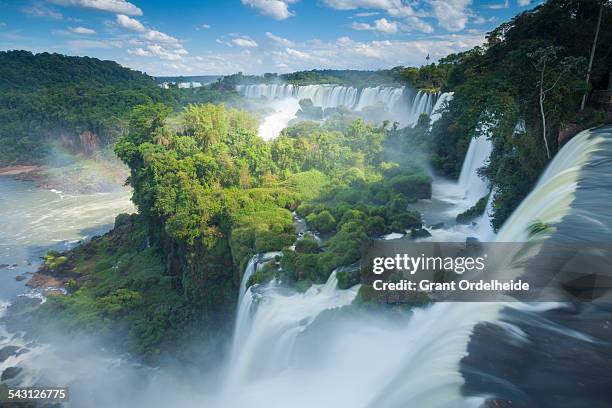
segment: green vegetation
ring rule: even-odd
[[[50,299],[36,317],[45,322],[51,316],[68,330],[89,330],[114,339],[119,345],[153,360],[169,345],[196,331],[204,342],[212,341],[232,319],[240,278],[249,259],[258,252],[283,251],[283,257],[268,263],[251,276],[249,284],[266,282],[275,277],[301,291],[326,280],[336,268],[340,287],[347,288],[362,280],[355,268],[370,240],[390,232],[410,232],[413,237],[425,236],[420,214],[407,209],[410,202],[431,197],[431,181],[420,163],[425,159],[444,175],[457,176],[471,138],[486,131],[494,145],[490,164],[480,172],[493,183],[494,226],[498,227],[525,196],[561,143],[561,130],[567,125],[592,126],[604,115],[593,106],[578,110],[585,87],[583,64],[592,39],[591,28],[599,10],[597,3],[552,0],[511,20],[490,33],[485,45],[417,69],[402,67],[370,73],[326,70],[260,77],[228,76],[207,88],[162,90],[147,76],[124,69],[113,63],[45,54],[1,53],[13,75],[0,84],[2,142],[6,141],[5,162],[18,160],[22,151],[41,147],[37,128],[19,128],[15,126],[62,126],[75,134],[86,130],[116,140],[115,154],[130,167],[129,183],[133,188],[133,200],[139,211],[139,217],[118,216],[115,231],[65,254],[47,253],[44,271],[66,278],[69,295]],[[301,117],[327,120],[323,123],[304,121],[284,130],[279,137],[267,143],[257,135],[257,120],[249,113],[208,102],[233,94],[236,83],[265,82],[317,83],[410,85],[430,91],[453,90],[456,95],[441,118],[430,128],[429,118],[423,114],[414,128],[399,129],[386,123],[374,126],[343,111],[323,111],[301,100]],[[36,64],[41,63],[43,72],[65,60],[77,66],[67,81],[62,71],[32,86],[23,79],[34,75]],[[361,303],[427,302],[426,296],[383,298],[364,281],[358,298]],[[609,75],[612,53],[596,53],[589,86],[600,87]],[[25,98],[42,107],[57,103],[47,122],[39,121],[40,111],[33,110],[31,122],[21,120],[28,108],[12,109],[15,98]],[[307,234],[296,241],[292,211],[305,218],[319,240]],[[488,199],[484,196],[475,206],[457,217],[460,223],[482,213]],[[529,228],[532,235],[548,231],[550,226],[535,223]],[[612,31],[602,30],[600,43],[612,44]],[[603,27],[612,25],[611,11],[605,8]],[[116,94],[118,87],[126,91],[124,100]],[[26,67],[22,78],[16,61]],[[86,71],[85,62],[94,66],[95,72]],[[95,96],[96,105],[84,103]]]
[[[478,202],[473,206],[469,208],[462,213],[458,214],[456,218],[457,223],[464,224],[469,224],[473,220],[481,216],[485,212],[487,202],[489,198],[489,195],[487,195],[478,200]]]
[[[114,62],[85,57],[75,57],[46,53],[35,54],[25,51],[1,51],[0,57],[0,142],[3,147],[0,153],[0,166],[18,163],[32,163],[42,160],[49,147],[48,142],[58,141],[65,146],[79,152],[89,153],[101,146],[111,144],[126,131],[129,112],[137,105],[163,101],[174,109],[193,103],[217,102],[231,97],[236,93],[221,91],[210,86],[194,89],[161,89],[152,78],[145,74],[125,68]]]
[[[213,104],[189,105],[178,115],[171,116],[172,108],[160,103],[135,106],[128,120],[128,133],[115,144],[116,155],[129,166],[134,201],[139,211],[138,217],[118,216],[114,231],[66,254],[48,253],[45,269],[51,274],[64,277],[69,293],[44,305],[37,316],[42,321],[50,316],[67,330],[85,330],[107,335],[114,331],[117,344],[154,361],[166,347],[170,338],[183,339],[181,330],[199,329],[203,343],[214,340],[232,319],[240,278],[249,259],[256,253],[283,250],[283,258],[267,264],[251,276],[250,283],[261,283],[278,276],[287,284],[305,291],[311,284],[325,281],[336,267],[356,263],[370,239],[391,231],[402,231],[421,227],[420,214],[407,210],[408,202],[431,195],[430,180],[419,166],[405,157],[399,163],[391,160],[386,153],[394,150],[386,127],[376,127],[343,115],[334,116],[324,124],[305,122],[286,129],[274,141],[266,142],[256,135],[257,121],[248,113]],[[326,237],[322,246],[308,234],[297,241],[291,211],[297,211]],[[344,272],[339,275],[343,286],[358,282],[359,275]]]
[[[41,158],[47,150],[46,143],[51,140],[61,140],[67,145],[86,150],[111,141],[123,128],[125,115],[134,105],[161,100],[161,94],[153,79],[141,73],[124,68],[114,62],[85,57],[68,57],[57,54],[42,53],[37,55],[24,51],[0,52],[1,73],[0,78],[0,141],[3,147],[0,157],[0,166],[17,162],[31,162]]]
[[[65,333],[95,332],[97,338],[107,341],[112,345],[145,357],[150,362],[155,362],[162,352],[169,349],[175,350],[176,346],[191,336],[201,336],[207,341],[211,333],[196,331],[207,323],[194,315],[183,297],[175,291],[178,277],[167,274],[160,246],[148,246],[145,225],[138,216],[124,214],[117,218],[116,228],[104,236],[94,238],[89,242],[61,255],[55,253],[45,256],[44,273],[69,279],[67,284],[70,295],[49,297],[36,314],[34,327],[43,335],[51,325],[61,327]],[[49,262],[50,257],[56,260],[62,258],[63,263]]]
[[[44,266],[51,269],[54,269],[66,263],[67,259],[66,257],[61,255],[58,251],[53,250],[46,253],[43,258],[44,262]]]
[[[431,154],[432,162],[441,173],[457,177],[471,137],[487,128],[494,147],[489,165],[482,172],[496,188],[493,199],[493,226],[498,229],[530,190],[546,165],[562,144],[578,130],[601,123],[605,114],[594,104],[588,104],[585,110],[580,110],[580,103],[585,90],[586,64],[592,44],[600,6],[599,2],[580,2],[565,0],[550,0],[530,11],[526,11],[489,33],[486,44],[463,53],[446,57],[438,65],[448,71],[447,88],[456,92],[445,114],[435,123],[428,136],[408,134],[414,130],[407,130],[404,134]],[[612,43],[612,31],[603,29],[600,33],[598,50],[595,54],[589,86],[596,89],[607,89],[612,63],[612,54],[605,47]],[[612,27],[612,8],[603,7],[602,27]],[[562,129],[576,129],[573,133],[565,134]]]
[[[387,130],[367,125],[361,120],[352,121],[332,120],[326,124],[302,123],[286,130],[274,141],[267,144],[254,134],[256,123],[250,115],[218,105],[190,105],[183,111],[175,134],[164,124],[170,109],[158,104],[136,107],[130,122],[130,134],[117,143],[116,152],[131,168],[130,182],[134,188],[134,200],[141,214],[149,220],[156,239],[173,242],[172,249],[166,254],[182,273],[182,288],[186,297],[196,304],[206,298],[205,306],[213,309],[232,300],[236,283],[249,258],[256,253],[281,250],[290,246],[296,238],[290,211],[300,205],[298,210],[316,230],[332,235],[324,252],[315,251],[311,242],[298,243],[296,252],[286,250],[282,261],[285,281],[307,287],[304,282],[320,282],[326,279],[334,268],[357,261],[368,237],[395,230],[401,231],[422,226],[419,214],[405,210],[409,200],[431,197],[430,181],[420,168],[409,162],[403,165],[384,161]]]
[[[451,66],[443,60],[438,64],[431,64],[420,67],[406,67],[400,66],[385,70],[370,71],[356,70],[321,70],[301,71],[285,74],[268,73],[261,76],[244,75],[240,73],[224,77],[219,83],[227,89],[233,89],[238,84],[269,83],[281,82],[297,85],[328,84],[335,84],[355,87],[359,88],[384,85],[389,86],[399,86],[410,85],[416,89],[431,92],[436,92],[445,88]]]

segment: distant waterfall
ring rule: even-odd
[[[403,126],[414,126],[422,113],[431,114],[440,95],[421,91],[415,92],[411,88],[382,86],[361,88],[326,84],[301,86],[289,84],[254,84],[250,85],[238,85],[236,89],[243,96],[253,99],[264,99],[271,101],[276,113],[263,120],[268,122],[260,130],[263,138],[269,138],[271,133],[273,138],[290,121],[290,116],[294,117],[296,102],[303,99],[310,99],[314,105],[325,109],[343,106],[354,111],[362,111],[367,107],[383,106],[387,109],[389,116],[388,118],[398,122]],[[287,101],[282,106],[278,106],[274,101]],[[292,116],[289,111],[293,112]]]

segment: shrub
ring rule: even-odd
[[[307,236],[301,239],[296,242],[295,252],[300,253],[319,253],[319,246],[317,241],[313,237]]]
[[[333,231],[336,227],[336,221],[330,212],[325,210],[317,214],[310,214],[306,219],[307,223],[314,228],[319,231],[323,233],[329,232]]]

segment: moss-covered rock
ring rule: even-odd
[[[432,236],[430,232],[426,229],[424,228],[421,228],[417,229],[412,229],[410,234],[413,239],[424,238],[430,237]]]
[[[489,195],[487,195],[478,200],[478,201],[475,205],[469,208],[465,212],[461,213],[456,216],[456,222],[460,224],[468,224],[477,218],[483,215],[486,208],[486,205],[488,201]]]
[[[254,273],[252,274],[247,283],[247,287],[257,284],[261,284],[266,283],[270,281],[275,277],[278,272],[273,262],[275,261],[270,261],[265,264]]]
[[[342,266],[336,269],[336,277],[338,281],[338,288],[343,289],[347,289],[352,287],[360,283],[360,268],[358,264],[347,266]]]

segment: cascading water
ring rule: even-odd
[[[253,99],[266,99],[274,111],[271,115],[266,116],[260,128],[260,135],[266,139],[276,137],[295,115],[299,107],[299,101],[303,99],[310,99],[314,105],[323,109],[343,107],[356,111],[362,111],[369,107],[383,106],[387,110],[386,117],[398,122],[403,126],[410,126],[415,125],[422,113],[430,114],[440,95],[421,91],[415,92],[405,87],[390,87],[384,86],[359,88],[328,84],[299,86],[290,84],[253,84],[251,85],[238,85],[236,89],[243,96]]]
[[[495,233],[492,226],[491,221],[491,216],[493,209],[493,202],[497,189],[493,188],[489,195],[485,209],[482,215],[478,221],[478,227],[476,235],[478,239],[484,242],[488,242],[493,241],[495,237]]]
[[[454,96],[454,92],[445,92],[440,95],[437,99],[431,111],[430,120],[432,124],[441,118],[442,112],[446,109],[448,105],[452,100]]]
[[[477,170],[485,165],[489,159],[492,148],[492,144],[487,135],[482,133],[471,140],[462,167],[459,179],[458,178],[457,189],[470,206],[476,203],[476,201],[486,195],[489,188],[487,182],[482,179],[478,174]]]
[[[439,200],[453,204],[451,211],[455,214],[460,213],[476,204],[478,200],[487,195],[490,189],[488,182],[482,179],[478,173],[478,169],[486,165],[490,157],[492,150],[492,143],[490,139],[490,127],[484,123],[480,123],[479,130],[476,136],[471,139],[462,166],[458,181],[456,182],[451,182],[441,179],[435,180],[432,186],[432,196]]]
[[[440,303],[418,309],[407,319],[390,319],[359,310],[337,308],[351,303],[356,293],[355,288],[345,291],[336,289],[336,276],[332,273],[327,284],[314,286],[302,295],[274,283],[245,290],[239,313],[237,329],[244,326],[229,367],[225,391],[216,403],[224,407],[285,407],[340,406],[390,408],[401,406],[446,407],[453,406],[479,406],[485,397],[466,397],[462,392],[465,381],[460,369],[474,327],[479,322],[488,321],[505,330],[512,330],[514,325],[498,321],[501,308],[510,307],[535,313],[539,307],[526,308],[522,304],[480,303]],[[610,156],[612,152],[612,128],[603,131],[582,133],[569,142],[555,157],[535,187],[502,228],[496,240],[500,242],[524,242],[529,240],[529,227],[535,220],[551,225],[557,224],[575,211],[583,223],[610,221]],[[572,204],[580,201],[580,194],[587,194],[594,199],[586,199],[583,208],[573,208]],[[602,162],[606,165],[606,174],[595,177]],[[609,223],[604,230],[611,236]],[[597,156],[603,152],[607,154],[606,158]]]

